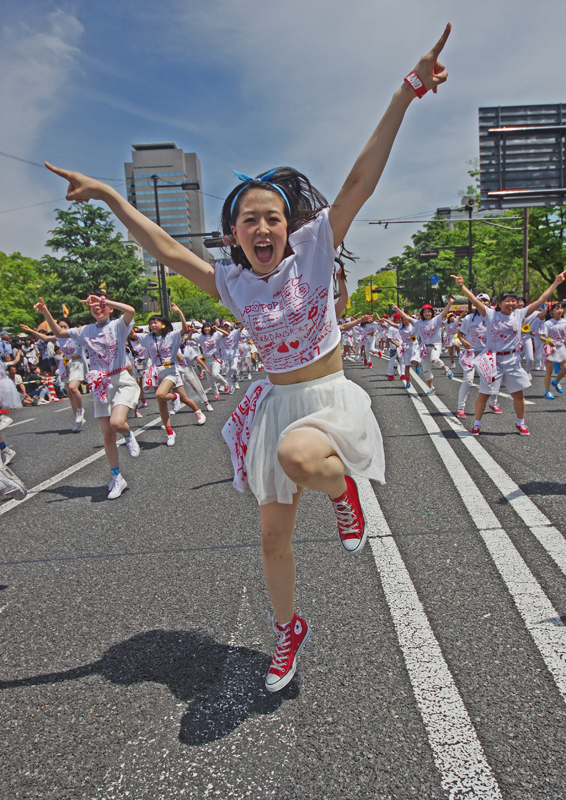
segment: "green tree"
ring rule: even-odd
[[[18,252],[7,255],[0,252],[0,325],[15,333],[21,333],[19,326],[20,322],[33,327],[43,318],[33,310],[33,305],[39,298],[45,280],[41,263],[28,257],[23,256]]]
[[[211,321],[217,318],[235,320],[233,314],[216,299],[206,293],[190,281],[180,275],[166,278],[167,287],[171,290],[171,299],[181,310],[187,319],[199,319],[203,318]]]
[[[381,316],[390,311],[392,304],[396,303],[397,294],[396,289],[396,276],[395,272],[389,271],[383,271],[375,275],[367,276],[358,281],[358,288],[350,296],[351,309],[345,313],[348,315],[359,316],[360,314],[371,313],[372,307],[374,312]],[[380,291],[373,292],[374,296],[373,303],[366,300],[366,287],[371,285]]]
[[[111,212],[94,205],[73,203],[68,211],[57,210],[57,225],[46,245],[57,253],[62,252],[63,256],[59,258],[52,255],[45,255],[42,259],[45,287],[60,308],[63,302],[70,310],[72,319],[83,324],[91,319],[89,311],[81,301],[91,293],[105,292],[110,299],[131,304],[140,312],[146,285],[144,279],[144,265],[136,256],[132,249],[126,245],[121,234],[115,230]]]

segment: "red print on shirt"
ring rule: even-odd
[[[91,368],[96,370],[109,371],[112,369],[112,365],[118,355],[118,342],[109,331],[104,331],[94,338],[86,337],[85,342],[88,348]]]
[[[309,362],[320,355],[319,343],[328,336],[334,328],[328,312],[328,286],[319,286],[311,289],[309,283],[302,280],[302,275],[287,280],[281,290],[274,295],[272,301],[268,303],[255,302],[244,309],[242,315],[251,331],[252,335],[267,369],[282,371],[292,369]]]

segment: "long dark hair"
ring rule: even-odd
[[[277,168],[276,172],[266,181],[260,181],[256,180],[247,184],[239,183],[228,195],[223,205],[221,215],[221,225],[223,234],[227,237],[232,236],[232,228],[238,216],[242,200],[250,190],[259,188],[272,192],[282,199],[279,191],[269,184],[279,186],[289,203],[284,203],[284,213],[288,223],[288,234],[292,234],[308,222],[316,217],[321,210],[329,206],[328,201],[310,182],[306,176],[293,168],[284,166]],[[247,269],[251,269],[251,265],[240,246],[231,243],[225,250],[235,264],[240,265]],[[350,252],[342,245],[340,256],[354,260]],[[267,174],[263,171],[260,175]]]

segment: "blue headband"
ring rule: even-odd
[[[251,183],[267,183],[279,192],[283,198],[290,214],[291,214],[290,204],[286,195],[280,187],[268,180],[277,173],[277,169],[274,169],[257,178],[252,177],[243,173],[233,170],[234,173],[244,184],[237,193],[233,199],[230,209],[230,217],[232,215],[235,204],[242,191]]]

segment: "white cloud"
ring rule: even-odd
[[[76,17],[64,10],[57,10],[37,22],[33,28],[29,23],[3,27],[0,33],[0,146],[2,151],[33,160],[35,155],[34,149],[45,125],[55,114],[68,113],[63,98],[63,92],[70,78],[78,68],[80,53],[78,46],[84,28]],[[27,255],[38,256],[42,254],[47,231],[53,218],[49,205],[15,213],[0,213],[0,249],[6,252],[21,250]],[[0,157],[0,177],[2,189],[0,211],[54,199],[54,189],[39,169]]]

